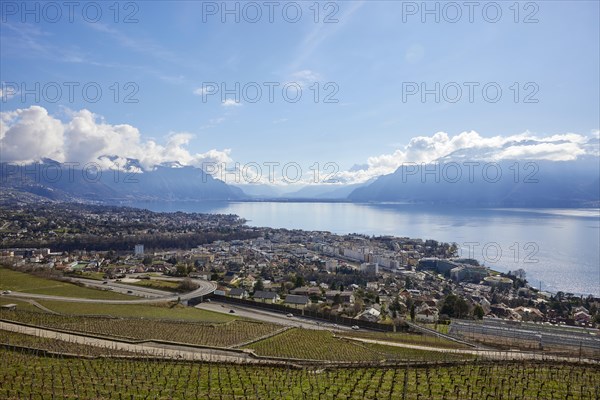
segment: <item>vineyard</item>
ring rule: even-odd
[[[94,303],[80,303],[42,300],[37,302],[43,305],[54,311],[62,314],[75,315],[109,315],[115,317],[151,318],[155,319],[172,320],[199,321],[203,322],[218,323],[229,322],[240,317],[189,307],[171,302],[165,302],[149,304],[116,304]]]
[[[222,347],[227,347],[269,334],[280,329],[279,325],[257,322],[239,320],[218,324],[196,322],[156,320],[129,318],[91,317],[58,315],[34,312],[10,311],[0,310],[0,318],[32,325],[75,332],[79,332],[135,340],[160,340],[199,345]]]
[[[135,356],[139,354],[123,350],[115,349],[108,347],[103,347],[89,346],[67,341],[33,336],[25,334],[0,330],[0,344],[9,347],[21,347],[36,350],[41,350],[59,354],[73,354],[87,356]]]
[[[295,328],[246,346],[246,347],[254,350],[257,354],[262,356],[317,360],[357,362],[378,361],[384,360],[403,361],[411,360],[422,361],[449,361],[470,358],[469,356],[429,351],[409,349],[400,347],[394,347],[382,345],[364,344],[334,337],[330,331],[319,331]]]
[[[109,359],[86,359],[46,357],[0,349],[0,399],[42,398],[47,399],[175,399],[438,399],[588,399],[598,399],[600,395],[600,372],[599,367],[563,364],[559,365],[527,363],[462,364],[451,366],[306,369],[228,364],[194,363],[173,361]]]
[[[392,342],[428,346],[451,349],[464,349],[469,347],[465,345],[445,339],[442,339],[437,337],[418,334],[397,333],[385,332],[357,332],[351,331],[349,332],[345,332],[340,336],[382,340]]]

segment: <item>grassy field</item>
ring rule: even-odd
[[[598,367],[560,364],[504,363],[483,364],[467,363],[442,367],[381,367],[365,368],[297,369],[282,367],[159,361],[100,359],[66,359],[45,357],[0,350],[0,398],[8,400],[30,398],[57,399],[180,399],[354,399],[517,399],[597,399],[600,374]]]
[[[7,320],[56,329],[134,340],[160,340],[191,344],[221,347],[227,347],[246,342],[281,329],[281,326],[272,324],[239,320],[218,324],[195,322],[171,321],[152,319],[92,317],[57,315],[46,313],[10,311],[0,310],[0,318]]]
[[[4,297],[0,297],[0,306],[3,305],[12,304],[16,304],[18,310],[27,311],[40,311],[41,313],[41,310],[33,305],[27,302],[18,300],[11,299]]]
[[[411,349],[381,345],[368,344],[337,338],[329,331],[319,331],[295,328],[269,338],[250,344],[245,348],[253,349],[258,355],[276,357],[289,357],[289,358],[355,362],[366,361],[397,360],[430,361],[447,361],[471,358],[470,356],[452,355],[446,353]]]
[[[179,305],[173,305],[173,303],[133,304],[111,304],[89,303],[78,303],[54,301],[37,301],[41,304],[52,310],[62,314],[77,315],[108,315],[118,317],[132,317],[153,319],[180,320],[213,323],[223,323],[239,319],[240,317]]]
[[[41,294],[70,297],[75,297],[95,299],[104,299],[127,300],[133,299],[134,297],[114,292],[83,287],[71,283],[47,279],[32,275],[11,270],[4,268],[0,268],[0,289],[16,291],[28,293]]]
[[[126,284],[136,286],[154,289],[163,290],[174,292],[179,291],[179,287],[180,283],[179,282],[159,280],[153,279],[154,280],[143,279],[136,282],[130,282]]]

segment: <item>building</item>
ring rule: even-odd
[[[326,291],[325,294],[327,301],[335,301],[337,295],[339,295],[339,301],[342,303],[350,303],[350,304],[354,303],[354,296],[352,291]]]
[[[145,255],[144,254],[144,245],[142,244],[136,244],[135,247],[134,251],[134,255],[139,256]]]
[[[441,259],[433,257],[428,258],[421,258],[418,262],[419,268],[429,270],[434,270],[442,274],[446,274],[450,272],[454,268],[455,268],[461,265],[451,260]]]
[[[488,285],[493,287],[497,287],[503,289],[511,288],[513,284],[513,283],[512,279],[497,275],[495,276],[489,276],[484,278],[484,282]]]
[[[466,281],[473,282],[479,282],[487,277],[489,272],[488,268],[483,266],[479,266],[463,264],[450,270],[450,275],[452,279],[458,282]]]
[[[326,261],[325,266],[326,270],[332,272],[336,270],[337,267],[338,269],[338,261],[334,259],[330,259]]]
[[[248,297],[248,293],[245,289],[241,288],[233,288],[229,291],[228,296],[229,297],[241,299],[245,299]]]
[[[310,302],[308,297],[307,296],[299,295],[291,295],[291,294],[286,297],[284,302],[286,305],[290,305],[295,307],[296,308],[302,308],[306,307],[309,303]]]
[[[360,271],[369,274],[378,274],[379,272],[379,264],[377,263],[362,263],[360,266]]]
[[[278,294],[274,292],[260,291],[256,291],[253,296],[253,297],[255,301],[260,301],[270,303],[274,303],[279,302],[280,298]]]
[[[414,315],[417,322],[433,323],[437,322],[438,318],[438,312],[436,308],[425,306],[427,307],[424,307]]]

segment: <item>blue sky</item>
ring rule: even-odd
[[[87,20],[95,19],[95,4],[103,11],[97,22],[85,21],[82,1],[69,22],[68,9],[61,5],[62,18],[53,24],[54,9],[44,9],[44,3],[30,2],[31,9],[39,8],[39,23],[33,14],[22,15],[22,2],[2,6],[0,76],[5,96],[9,83],[25,84],[27,88],[54,82],[64,87],[61,97],[54,104],[42,94],[38,103],[32,95],[6,95],[0,103],[5,113],[38,105],[63,123],[85,108],[110,125],[131,125],[139,130],[139,140],[166,146],[170,136],[185,133],[184,146],[192,154],[229,149],[228,156],[237,162],[294,161],[304,166],[331,161],[346,169],[381,155],[392,155],[418,136],[432,137],[436,132],[446,132],[450,137],[475,130],[482,138],[507,137],[528,132],[539,137],[571,133],[592,135],[600,126],[599,1],[547,1],[518,3],[519,15],[515,15],[514,2],[480,2],[473,12],[473,23],[469,22],[469,9],[458,1],[462,15],[455,24],[448,21],[457,14],[443,3],[427,2],[428,8],[440,7],[439,23],[432,14],[422,15],[422,2],[381,1],[318,3],[319,15],[316,23],[314,2],[275,2],[272,24],[264,2],[257,2],[263,15],[256,24],[248,21],[256,12],[244,2],[226,2],[228,8],[239,7],[239,23],[232,14],[222,16],[223,2],[120,2],[118,19],[108,3],[97,2],[87,8]],[[255,92],[240,93],[240,104],[223,103],[220,95],[199,96],[208,81],[232,88],[254,82],[263,88],[262,96],[255,104],[247,101]],[[280,88],[291,81],[301,86],[303,96],[296,104],[285,101]],[[104,92],[97,103],[84,100],[80,87],[94,81]],[[440,82],[440,102],[430,93],[423,103],[420,94],[408,95],[407,88],[434,88]],[[502,97],[494,103],[485,99],[481,87],[490,83],[502,89]],[[269,102],[266,82],[278,82],[273,102]],[[71,103],[64,82],[78,82]],[[325,96],[335,88],[337,103],[325,103]],[[299,4],[303,14],[296,23],[289,22]],[[469,102],[467,82],[475,82],[473,102]],[[125,103],[125,96],[136,90],[137,103]],[[463,92],[456,102],[455,84],[442,88],[455,81]],[[493,24],[497,4],[503,15]],[[314,101],[315,82],[320,89],[318,101]],[[327,13],[338,22],[323,23]],[[119,87],[119,97],[115,103],[115,82]],[[123,22],[133,12],[134,23]],[[7,116],[3,135],[11,127]],[[525,103],[526,95],[537,103]],[[528,17],[538,22],[523,23]],[[518,86],[520,95],[513,101]]]

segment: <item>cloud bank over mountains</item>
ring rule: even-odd
[[[144,170],[151,170],[156,166],[175,162],[179,165],[201,167],[211,164],[236,168],[230,149],[212,149],[202,153],[194,153],[188,149],[193,135],[189,133],[169,133],[165,144],[160,144],[153,140],[144,139],[136,127],[126,124],[112,125],[99,116],[86,109],[78,111],[65,110],[66,117],[64,121],[50,115],[44,107],[32,106],[28,108],[0,113],[0,146],[2,162],[26,163],[48,158],[61,162],[99,163],[102,168],[123,168],[128,165],[128,159],[136,159]],[[416,136],[392,153],[369,157],[365,163],[337,173],[335,177],[337,182],[347,184],[361,183],[382,175],[389,174],[407,163],[430,163],[440,161],[476,160],[481,161],[525,160],[572,161],[587,155],[600,156],[600,130],[595,130],[586,135],[575,133],[568,133],[542,136],[526,132],[517,135],[485,137],[474,131],[463,132],[456,135],[440,132],[427,136]],[[222,173],[221,169],[212,168],[210,172],[218,179]],[[310,177],[306,177],[306,184],[312,183]]]
[[[138,129],[128,124],[111,125],[99,116],[86,109],[78,111],[67,111],[67,120],[64,122],[49,114],[45,108],[38,106],[31,106],[30,108],[0,113],[0,148],[3,162],[26,163],[48,158],[61,162],[76,162],[81,163],[94,162],[99,163],[102,168],[114,168],[116,163],[121,169],[127,163],[127,159],[136,159],[145,170],[164,163],[177,162],[183,165],[200,166],[206,162],[227,163],[232,161],[229,155],[230,149],[220,150],[213,149],[203,153],[191,153],[187,147],[194,135],[187,133],[172,133],[168,135],[166,144],[162,145],[153,140],[144,140]]]

